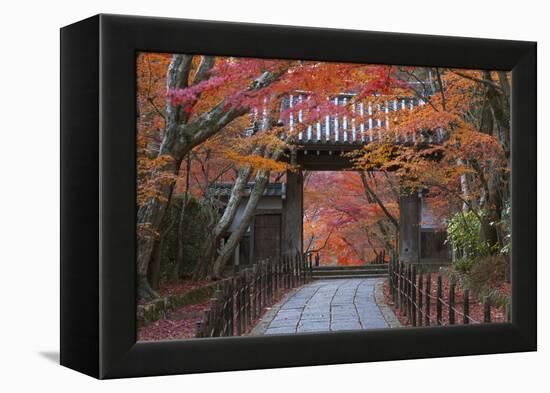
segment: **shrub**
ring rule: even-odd
[[[474,263],[469,271],[465,276],[465,280],[468,287],[479,296],[489,296],[499,287],[505,282],[506,272],[509,266],[507,257],[502,255],[491,255],[480,258]]]
[[[472,210],[467,211],[462,211],[458,212],[447,221],[447,240],[451,243],[454,253],[461,258],[465,258],[472,259],[479,256],[489,254],[489,246],[481,240],[481,227],[480,220]],[[483,211],[477,214],[483,215]]]
[[[453,262],[453,268],[460,273],[465,274],[469,273],[471,269],[474,265],[475,264],[475,260],[471,258],[461,258]]]
[[[185,230],[183,254],[183,260],[180,266],[176,270],[178,224],[183,200],[183,196],[178,195],[173,197],[165,215],[163,223],[163,228],[168,228],[167,232],[163,238],[161,252],[161,282],[171,281],[190,274],[193,270],[199,258],[203,251],[203,244],[206,237],[204,224],[205,218],[205,208],[200,201],[190,195],[188,200],[183,223]],[[175,277],[174,272],[178,272],[179,277]]]

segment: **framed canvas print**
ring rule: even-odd
[[[536,351],[536,43],[108,15],[99,15],[61,29],[61,364],[98,378],[108,378],[529,351]]]

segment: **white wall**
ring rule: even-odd
[[[58,349],[59,309],[59,123],[59,27],[100,12],[358,29],[532,40],[539,40],[539,129],[543,130],[543,120],[548,119],[548,105],[542,99],[549,91],[547,72],[550,61],[545,45],[549,43],[548,11],[541,0],[505,1],[462,0],[453,2],[396,0],[388,1],[354,1],[336,2],[281,0],[267,2],[258,0],[204,1],[137,0],[51,1],[3,1],[0,28],[2,55],[0,64],[2,152],[1,157],[1,217],[2,307],[0,325],[0,360],[2,368],[0,390],[5,392],[42,391],[77,392],[223,392],[332,392],[477,392],[542,392],[550,386],[548,335],[549,282],[547,265],[550,260],[550,248],[544,247],[550,234],[550,204],[539,203],[539,259],[544,262],[539,264],[540,353],[515,354],[316,367],[125,380],[99,382],[58,366],[52,361]],[[550,154],[541,149],[539,153],[539,200],[547,200],[550,193]],[[539,132],[539,146],[550,146],[550,132]]]

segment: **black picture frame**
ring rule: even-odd
[[[98,15],[61,29],[61,364],[97,378],[110,378],[314,365],[528,351],[536,351],[536,43],[498,40],[231,23],[112,15]],[[469,326],[406,328],[322,334],[317,333],[283,336],[243,337],[136,343],[136,284],[135,280],[136,238],[136,153],[135,138],[136,116],[136,51],[226,55],[262,58],[322,60],[328,61],[503,70],[512,70],[512,154],[512,314],[511,323]]]

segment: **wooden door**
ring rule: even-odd
[[[278,258],[281,253],[281,214],[262,214],[254,216],[254,260],[260,260],[270,258]]]

